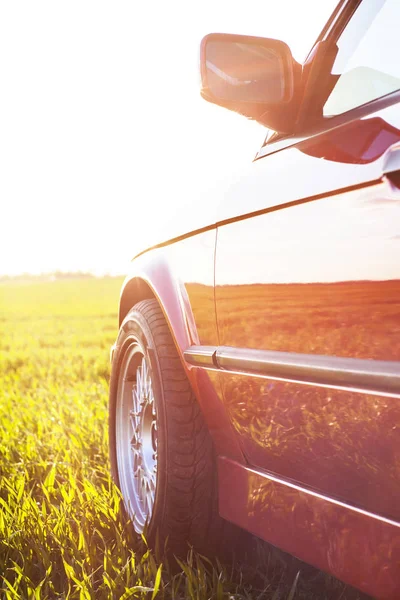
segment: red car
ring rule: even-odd
[[[248,171],[227,187],[212,222],[143,250],[133,261],[120,298],[120,331],[113,353],[110,398],[110,450],[113,474],[122,492],[126,511],[140,534],[146,525],[150,542],[159,534],[175,552],[186,552],[188,542],[207,552],[228,535],[223,522],[230,522],[378,598],[400,599],[400,6],[399,0],[341,0],[303,65],[296,62],[285,42],[238,35],[209,34],[201,45],[202,97],[258,121],[270,130]]]

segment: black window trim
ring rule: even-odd
[[[283,138],[275,135],[267,135],[262,147],[257,153],[254,160],[257,160],[274,153],[285,148],[296,145],[301,142],[317,136],[326,133],[339,127],[400,102],[400,91],[399,89],[343,113],[329,117],[324,117],[316,122],[310,127],[303,130],[295,131],[294,133]],[[339,3],[331,18],[327,23],[316,42],[329,39],[330,43],[335,43],[339,39],[362,0],[343,0],[343,3]],[[309,54],[311,54],[315,46],[314,44]]]
[[[344,4],[343,8],[329,27],[325,27],[317,41],[327,40],[330,39],[336,42],[342,34],[347,25],[353,16],[355,12],[363,0],[344,0]]]
[[[304,60],[304,64],[305,64],[319,42],[325,41],[332,36],[332,40],[337,40],[340,36],[358,6],[362,0],[340,0],[336,6],[332,14],[317,38],[315,42],[311,47]],[[298,135],[299,131],[297,130],[290,134],[281,134],[272,130],[268,130],[263,142],[262,148],[270,144],[274,144],[276,140],[289,140]],[[300,108],[299,119],[302,118],[301,107]]]
[[[271,140],[258,151],[254,159],[254,161],[291,146],[295,146],[302,142],[334,130],[340,127],[396,104],[400,102],[400,90],[397,90],[384,96],[382,96],[367,103],[333,117],[326,117],[312,128],[295,134],[289,137],[283,139]]]

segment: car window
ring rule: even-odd
[[[337,80],[323,108],[323,115],[327,117],[334,116],[345,112],[400,89],[400,37],[399,33],[400,11],[400,0],[364,0],[356,11],[351,20],[338,41],[338,53],[332,71],[332,76]]]

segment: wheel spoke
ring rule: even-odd
[[[148,395],[148,384],[147,369],[147,365],[145,360],[143,357],[141,368],[142,388],[142,402],[146,400]]]
[[[142,353],[139,364],[137,363],[138,354],[133,351],[130,360],[135,362],[135,378],[125,377],[126,394],[130,401],[126,408],[124,426],[125,443],[131,454],[130,462],[126,465],[126,480],[122,482],[124,497],[127,495],[126,503],[129,507],[129,511],[134,521],[136,530],[142,531],[145,524],[151,519],[154,503],[157,480],[157,439],[156,408],[152,383],[151,371],[144,355]],[[125,370],[129,372],[129,363]]]
[[[138,367],[136,374],[136,391],[135,389],[136,397],[137,407],[138,411],[140,409],[140,405],[143,393],[143,385],[142,378],[141,367]]]

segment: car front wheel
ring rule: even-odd
[[[168,548],[176,554],[184,555],[191,544],[199,551],[209,554],[217,551],[217,544],[221,541],[223,522],[217,511],[217,476],[215,456],[211,438],[185,373],[162,312],[155,299],[140,301],[131,310],[122,323],[115,348],[110,386],[109,425],[110,454],[113,477],[122,492],[125,511],[139,535],[146,529],[147,541],[153,546],[158,532],[161,545],[168,537]]]

